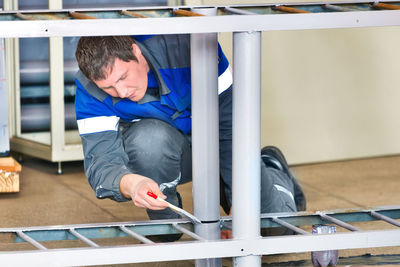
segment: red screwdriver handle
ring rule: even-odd
[[[159,197],[152,192],[148,191],[147,194],[149,196],[155,199],[156,199]]]

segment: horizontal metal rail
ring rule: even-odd
[[[140,236],[146,235],[163,234],[174,234],[179,233],[175,226],[178,225],[185,226],[189,231],[193,230],[193,226],[188,219],[175,219],[173,220],[159,220],[132,222],[101,223],[93,224],[64,225],[17,228],[0,228],[0,233],[15,233],[22,231],[33,237],[35,240],[42,241],[69,240],[77,238],[74,235],[68,234],[70,229],[77,229],[88,238],[105,238],[122,237],[130,234],[124,234],[125,230],[133,231]],[[336,219],[341,222],[360,222],[380,220],[384,217],[397,223],[395,220],[400,218],[400,206],[388,206],[386,207],[378,207],[366,210],[358,209],[324,211],[323,214]],[[305,225],[322,224],[327,222],[321,216],[321,211],[314,212],[280,213],[261,214],[261,224],[262,228],[279,227],[285,222],[291,225],[301,226]],[[229,228],[231,221],[231,216],[226,216],[221,218],[221,223]],[[44,234],[50,232],[54,233],[51,237]],[[378,212],[382,217],[376,216]],[[21,240],[16,239],[16,242],[21,242]]]
[[[358,208],[353,209],[341,210],[324,211],[323,213],[344,222],[350,223],[353,222],[359,222],[374,221],[378,219],[371,216],[370,212],[373,210],[383,215],[390,217],[394,219],[400,219],[400,206],[386,206],[384,207],[378,207],[371,209],[366,210]],[[318,224],[322,224],[327,223],[320,216],[320,211],[315,212],[309,212],[287,213],[261,214],[261,227],[265,228],[274,227],[280,227],[280,225],[272,221],[272,217],[279,217],[280,219],[297,226]],[[229,224],[229,217],[222,217],[222,224]]]
[[[110,14],[115,17],[124,18],[125,17],[120,15],[131,16],[131,14],[123,14],[124,11],[141,12],[134,15],[139,18],[149,17],[172,16],[176,13],[179,15],[194,16],[195,14],[188,14],[187,11],[194,9],[208,8],[211,6],[200,6],[202,5],[190,6],[185,6],[163,6],[125,7],[102,7],[59,9],[51,10],[47,9],[35,10],[36,9],[22,10],[0,11],[0,19],[3,15],[30,14],[41,14],[43,18],[52,19],[69,19],[73,17],[71,13],[75,12],[80,13],[89,13],[101,16],[98,18],[110,18]],[[229,5],[212,5],[219,11],[217,16],[228,15],[226,11],[230,12],[236,10],[248,11],[253,14],[265,13],[268,9],[277,6],[285,6],[311,8],[319,12],[324,12],[321,6],[326,4],[339,6],[350,7],[354,6],[358,9],[371,10],[377,6],[383,6],[384,9],[386,5],[393,6],[400,6],[400,0],[388,0],[380,1],[362,0],[342,1],[337,1],[303,2],[292,2],[245,4]],[[15,18],[9,16],[5,18],[11,20],[15,20]],[[202,15],[198,13],[195,15]],[[146,16],[142,14],[148,14]]]
[[[222,32],[292,30],[387,26],[400,26],[399,10],[395,9],[400,6],[399,2],[391,1],[385,1],[385,5],[378,5],[373,1],[333,2],[250,5],[217,6],[218,16],[208,16],[180,15],[188,12],[177,12],[177,10],[189,11],[190,7],[163,7],[141,8],[133,7],[106,9],[88,9],[9,11],[0,12],[0,37],[37,37],[70,36],[115,35],[193,33]],[[294,9],[296,13],[291,13]],[[132,14],[137,14],[134,18]]]
[[[326,250],[364,248],[394,246],[400,246],[400,229],[394,230],[380,230],[364,231],[352,226],[347,222],[361,222],[382,220],[398,226],[398,220],[400,216],[400,206],[390,206],[364,210],[360,209],[309,212],[262,214],[261,221],[262,227],[284,227],[300,234],[291,236],[266,237],[248,240],[206,240],[193,232],[193,226],[188,220],[182,219],[135,222],[124,222],[74,225],[62,226],[51,226],[20,228],[6,228],[0,229],[0,234],[14,235],[14,242],[28,242],[39,250],[9,251],[0,251],[0,262],[5,265],[9,263],[15,266],[25,266],[28,261],[31,265],[46,266],[71,266],[132,263],[177,260],[188,260],[206,258],[236,257],[252,255],[264,255]],[[312,235],[298,226],[326,223],[331,222],[356,232],[350,232],[321,235]],[[91,240],[98,238],[116,238],[126,236],[132,236],[145,244],[101,247]],[[70,240],[79,239],[90,245],[91,248],[48,249],[39,243],[45,241]],[[194,241],[180,241],[161,246],[145,237],[147,235],[175,234],[182,233],[192,237]],[[222,217],[221,224],[229,228],[231,223],[231,217]],[[270,246],[271,242],[275,246]]]
[[[136,222],[99,223],[91,224],[64,225],[54,226],[27,227],[23,228],[0,228],[0,234],[14,234],[15,237],[14,242],[25,242],[25,240],[16,235],[17,232],[22,231],[27,235],[38,242],[49,241],[72,240],[76,240],[79,239],[68,230],[72,229],[79,230],[79,233],[89,239],[104,238],[115,238],[131,236],[135,235],[125,230],[129,230],[141,236],[153,235],[172,234],[181,233],[177,229],[173,227],[173,223],[178,223],[181,225],[189,225],[189,229],[193,228],[192,224],[187,220],[183,219],[176,219],[174,220],[160,220]],[[134,237],[145,243],[149,241],[142,240],[137,236]]]
[[[18,232],[22,232],[33,239],[39,242],[47,241],[74,240],[78,238],[69,232],[70,229],[74,229],[89,239],[104,238],[114,238],[132,236],[145,243],[151,243],[141,239],[139,236],[154,235],[173,234],[182,233],[181,229],[177,229],[176,225],[183,227],[189,231],[193,232],[193,226],[189,220],[185,219],[175,219],[173,220],[159,220],[132,222],[103,223],[91,224],[65,225],[16,228],[0,228],[0,234],[14,234],[14,242],[23,242],[27,241],[17,235]],[[400,206],[388,206],[365,210],[359,209],[325,211],[322,213],[345,223],[375,221],[383,219],[373,215],[378,213],[388,219],[397,222],[396,219],[400,219]],[[286,225],[298,226],[302,226],[327,223],[321,216],[321,212],[279,213],[261,214],[261,228],[268,228],[281,227]],[[232,219],[229,215],[221,218],[221,224],[223,228],[230,229]],[[134,232],[138,235],[128,233],[128,231]]]
[[[286,253],[293,253],[323,250],[348,249],[393,246],[400,246],[400,230],[388,230],[386,231],[366,231],[341,233],[322,235],[302,235],[271,237],[248,240],[212,240],[205,242],[195,241],[170,243],[166,245],[151,244],[93,248],[84,248],[56,249],[41,251],[20,251],[4,253],[0,253],[0,262],[6,266],[10,264],[13,266],[26,266],[27,262],[32,266],[72,266],[133,263],[163,261],[200,259],[201,258],[216,258],[233,257],[253,255],[268,255]]]

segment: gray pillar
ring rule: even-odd
[[[256,239],[260,237],[260,144],[261,78],[261,32],[239,32],[233,34],[233,148],[233,196],[232,207],[233,221],[232,223],[234,239]],[[261,257],[256,255],[237,257],[233,260],[234,266],[248,267],[249,266],[261,266]]]
[[[2,37],[0,40],[0,156],[8,156],[10,151],[9,133],[8,120],[9,120],[8,113],[8,96],[6,78],[6,68],[5,49],[4,40]]]
[[[219,129],[218,106],[218,64],[217,41],[217,33],[204,33],[199,34],[191,34],[191,71],[192,93],[192,120],[193,184],[194,215],[204,223],[195,226],[195,232],[206,239],[213,240],[220,238],[219,219],[220,219],[219,206]],[[196,261],[196,267],[211,266],[221,266],[221,259],[201,259]],[[216,15],[216,8],[206,8],[202,9],[196,9],[192,11],[208,15]]]

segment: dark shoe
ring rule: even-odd
[[[184,233],[180,233],[176,234],[171,234],[157,235],[153,235],[145,236],[152,241],[157,243],[164,242],[173,242],[179,240],[183,234]],[[181,209],[182,207],[182,200],[180,195],[177,191],[176,194],[178,202],[178,205]],[[174,214],[175,216],[173,217],[177,218],[181,218],[181,216],[175,213]],[[166,218],[154,218],[157,219],[168,219]],[[148,213],[150,217],[151,212],[150,214],[148,209]],[[170,219],[172,218],[167,218]]]
[[[263,161],[267,167],[276,168],[274,169],[280,170],[287,174],[287,176],[291,178],[293,182],[294,188],[294,198],[296,205],[297,211],[304,211],[306,208],[306,199],[304,193],[301,188],[297,181],[291,172],[288,165],[286,160],[282,152],[277,147],[271,146],[265,146],[261,151],[261,156]]]
[[[261,236],[265,237],[266,236],[276,236],[291,235],[295,235],[296,233],[296,232],[290,229],[283,227],[275,227],[271,228],[261,228]]]
[[[183,234],[181,233],[179,234],[173,234],[157,235],[153,235],[147,236],[145,237],[156,243],[174,242],[175,241],[179,240]]]

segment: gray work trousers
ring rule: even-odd
[[[142,175],[152,179],[157,182],[161,190],[167,197],[167,201],[177,206],[181,205],[180,197],[177,193],[176,186],[191,181],[192,177],[191,162],[191,145],[189,140],[185,135],[169,124],[160,120],[154,119],[142,119],[142,120],[132,123],[127,127],[122,126],[122,133],[125,151],[129,158],[129,168],[133,173]],[[159,211],[147,210],[150,219],[164,219],[179,218],[181,217],[169,209]]]
[[[175,205],[180,206],[182,202],[175,186],[191,181],[192,177],[192,157],[191,144],[189,138],[172,126],[162,121],[155,119],[144,119],[121,127],[125,151],[128,155],[129,159],[129,167],[132,172],[138,174],[151,178],[158,183],[161,190],[167,197],[167,201]],[[293,192],[293,185],[289,177],[283,172],[273,168],[267,167],[261,160],[261,213],[274,212],[296,211],[295,203],[290,196]],[[159,211],[147,210],[150,219],[165,219],[177,218],[181,217],[169,209]]]

